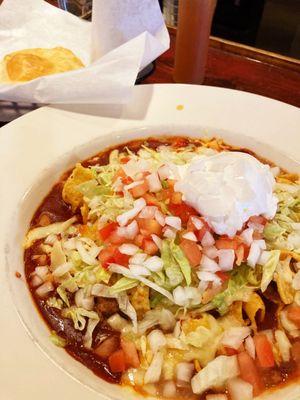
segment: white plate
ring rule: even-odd
[[[104,383],[62,351],[49,344],[47,328],[34,309],[23,281],[14,278],[15,270],[22,272],[20,240],[34,209],[60,173],[77,160],[92,155],[108,144],[120,143],[135,137],[146,136],[162,133],[172,133],[192,135],[214,133],[225,138],[233,144],[243,145],[291,170],[299,171],[300,149],[299,133],[300,129],[300,109],[262,97],[241,92],[203,86],[155,85],[136,87],[131,102],[125,107],[77,107],[82,114],[54,108],[43,108],[28,114],[6,126],[0,130],[0,171],[1,177],[0,202],[0,280],[1,284],[0,297],[0,340],[1,344],[0,357],[1,371],[0,375],[1,399],[10,400],[38,399],[49,400],[55,398],[95,400],[108,395],[118,399],[125,396],[121,389]],[[299,399],[300,387],[295,385],[271,398]],[[49,358],[56,361],[61,368],[51,362]],[[21,323],[20,314],[27,329]],[[282,155],[281,150],[290,157]]]

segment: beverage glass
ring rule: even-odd
[[[175,82],[180,83],[202,84],[204,80],[208,52],[210,31],[217,0],[179,0],[179,16],[176,43],[174,78]]]

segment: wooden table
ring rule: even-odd
[[[246,91],[265,96],[291,104],[300,108],[300,60],[293,59],[217,38],[211,36],[209,50],[206,76],[204,84]],[[143,82],[144,84],[163,83],[173,83],[173,68],[175,52],[176,29],[170,28],[171,45],[169,50],[157,59],[155,71]],[[49,0],[53,5],[57,2],[54,0]]]
[[[282,56],[217,38],[211,36],[206,75],[204,84],[207,85],[223,87],[246,91],[272,98],[278,100],[300,107],[300,60],[293,59]],[[173,83],[173,68],[175,51],[176,29],[170,29],[171,45],[170,49],[157,60],[155,72],[142,83]]]

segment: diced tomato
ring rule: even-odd
[[[126,175],[123,169],[121,167],[116,173],[113,178],[113,182],[114,182],[119,178],[121,178],[122,179],[126,177]]]
[[[114,230],[108,238],[107,237],[106,243],[110,243],[118,245],[125,243],[125,242],[129,240],[127,239],[123,236],[120,236],[117,232],[117,230]]]
[[[169,188],[174,190],[174,188],[176,181],[172,179],[167,179],[168,186]]]
[[[216,274],[222,281],[223,282],[227,281],[229,278],[229,274],[223,271],[217,271]]]
[[[130,191],[133,197],[136,198],[142,197],[149,189],[149,187],[147,181],[143,181],[143,183],[139,184],[140,185],[133,187],[135,188],[130,189]]]
[[[200,263],[202,255],[201,251],[199,247],[195,242],[185,239],[183,239],[180,244],[180,247],[182,251],[183,251],[191,266],[194,267],[198,266]]]
[[[292,322],[299,328],[300,328],[300,307],[295,305],[291,305],[287,307],[287,315],[288,319]]]
[[[172,147],[178,148],[181,147],[186,147],[189,143],[188,139],[183,138],[179,137],[180,138],[175,138],[175,139],[172,143]]]
[[[224,351],[225,349],[225,354],[228,356],[236,355],[238,352],[238,351],[232,348],[228,347],[225,346]]]
[[[141,218],[142,219],[138,219],[138,225],[142,234],[145,236],[149,236],[152,234],[160,235],[162,231],[162,227],[155,219],[151,219]]]
[[[120,253],[117,247],[113,245],[110,245],[109,247],[102,249],[98,257],[100,261],[103,268],[108,268],[109,264],[112,263],[116,263],[124,266],[128,266],[128,261],[130,257],[130,256]]]
[[[260,376],[257,368],[254,361],[249,354],[245,351],[243,352],[237,354],[237,355],[240,372],[240,377],[244,380],[249,383],[253,386],[253,394],[256,396],[260,394],[263,391],[264,387],[262,380]]]
[[[266,224],[268,220],[265,217],[261,216],[252,216],[249,218],[249,222],[256,224],[264,225]]]
[[[116,246],[111,246],[101,250],[101,251],[99,254],[98,258],[100,261],[103,268],[108,268],[109,264],[113,262],[114,262],[114,253],[116,249]]]
[[[259,363],[260,366],[264,368],[269,368],[274,366],[275,362],[271,343],[270,342],[265,334],[259,334],[254,336],[254,340],[256,352]]]
[[[181,204],[182,202],[182,194],[179,192],[174,192],[171,197],[171,203],[174,204]]]
[[[128,156],[124,157],[123,156],[120,160],[121,164],[125,164],[130,161],[130,157]]]
[[[158,193],[157,197],[160,201],[164,201],[168,203],[169,203],[171,199],[174,192],[172,188],[166,188],[168,189],[163,189]]]
[[[116,249],[113,256],[115,264],[116,263],[124,266],[128,266],[128,263],[130,256],[125,254],[119,253],[121,252],[117,249]]]
[[[109,365],[110,368],[113,373],[124,372],[126,369],[125,358],[124,351],[121,349],[114,352],[114,353],[110,355],[108,359]]]
[[[169,205],[169,209],[172,214],[179,217],[184,225],[185,224],[188,222],[190,216],[195,215],[197,215],[197,211],[193,208],[185,204],[186,203],[176,204],[170,203]]]
[[[106,359],[114,352],[119,348],[120,342],[118,337],[116,336],[111,336],[102,342],[94,351],[97,355],[104,359]]]
[[[144,198],[148,206],[158,206],[156,207],[161,208],[160,204],[158,200],[154,195],[149,193],[145,193],[142,197]]]
[[[254,240],[258,240],[263,239],[263,233],[256,230],[255,229],[252,236]]]
[[[138,246],[138,247],[142,247],[144,239],[145,239],[145,236],[141,234],[139,234],[135,237],[134,242],[134,244]]]
[[[217,238],[215,245],[217,248],[218,249],[230,249],[237,250],[239,243],[237,239],[235,238],[232,239],[228,238],[219,238],[218,240]]]
[[[198,241],[200,241],[201,242],[205,234],[208,230],[209,229],[205,226],[203,226],[199,231],[198,230],[196,234]]]
[[[125,363],[127,368],[131,367],[136,368],[140,367],[140,362],[137,350],[135,344],[131,341],[122,338],[121,341],[121,347],[124,353],[125,359]]]
[[[133,179],[131,177],[127,176],[126,176],[122,178],[122,183],[125,185],[131,184],[133,181]]]
[[[142,247],[145,253],[149,255],[153,255],[157,253],[158,252],[158,248],[156,244],[150,239],[146,238],[143,240]]]
[[[109,223],[99,230],[99,235],[101,240],[104,241],[110,236],[112,232],[116,230],[118,225],[116,222],[112,222],[110,223]]]

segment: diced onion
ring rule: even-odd
[[[140,181],[135,181],[129,184],[124,186],[124,189],[127,190],[133,189],[135,187],[140,185],[144,183],[144,181],[142,180],[138,180]]]
[[[152,192],[159,192],[162,188],[162,187],[158,174],[155,172],[146,177],[146,179],[148,183],[149,187],[149,191]]]
[[[166,338],[162,331],[158,329],[155,329],[149,333],[147,337],[151,351],[154,353],[155,353],[159,350],[165,346],[166,346],[167,342]]]
[[[252,336],[248,336],[245,340],[244,345],[246,350],[250,356],[251,357],[254,359],[255,359],[256,350],[255,348],[255,344],[253,339]]]
[[[170,226],[176,230],[180,230],[181,228],[181,219],[179,217],[173,216],[167,216],[165,219],[165,223]]]
[[[126,226],[129,221],[137,216],[140,212],[146,205],[146,202],[144,198],[140,198],[134,201],[134,207],[130,210],[118,216],[117,217],[117,221],[121,227]]]
[[[138,265],[129,264],[129,268],[130,272],[131,272],[136,275],[141,276],[147,276],[151,275],[151,272],[146,267]]]
[[[180,383],[190,383],[192,377],[194,372],[194,364],[185,362],[181,362],[176,365],[176,374],[177,382],[180,386]]]
[[[128,226],[124,227],[118,227],[117,229],[117,233],[118,235],[126,238],[127,239],[134,239],[135,237],[138,233],[139,228],[136,220],[133,220]]]
[[[51,282],[47,281],[36,289],[36,293],[38,296],[43,298],[44,297],[50,292],[54,290],[54,288]]]
[[[276,330],[275,332],[275,336],[276,340],[279,350],[280,354],[282,358],[283,362],[289,362],[290,358],[290,353],[292,345],[291,344],[287,336],[283,330]]]
[[[151,237],[153,241],[157,246],[160,251],[162,248],[162,239],[157,236],[156,234],[152,234]]]
[[[197,217],[193,216],[192,215],[191,220],[193,224],[197,230],[200,230],[204,225],[203,221]]]
[[[247,400],[252,400],[253,398],[253,386],[249,383],[239,378],[234,378],[227,381],[227,386],[228,390],[231,400],[242,400],[240,399]]]
[[[145,374],[144,379],[144,383],[146,384],[151,383],[155,383],[159,381],[161,374],[163,362],[163,357],[162,353],[158,352],[154,354],[154,356],[150,365]]]
[[[149,219],[153,219],[155,216],[155,214],[158,209],[156,206],[147,206],[140,212],[139,217],[142,218]]]
[[[202,255],[201,262],[200,261],[201,270],[207,271],[210,272],[215,272],[220,270],[220,268],[218,264],[216,262],[205,255]]]
[[[169,177],[172,173],[172,172],[169,166],[167,165],[162,165],[158,170],[158,174],[161,180],[163,180],[169,178]]]
[[[164,231],[163,236],[169,239],[174,239],[176,237],[176,233],[173,229],[169,228],[166,228]]]
[[[203,248],[203,252],[208,258],[213,259],[217,257],[218,255],[218,249],[214,246],[210,246],[212,247],[207,247]]]
[[[249,254],[247,258],[247,262],[249,266],[254,268],[258,261],[260,257],[262,250],[260,246],[257,242],[258,241],[254,240],[250,247],[250,249]]]
[[[264,225],[257,223],[252,222],[248,222],[247,226],[255,231],[260,232],[258,233],[262,233],[264,229]]]
[[[34,287],[40,286],[43,282],[43,281],[39,276],[35,275],[34,275],[31,280],[31,286]]]
[[[53,271],[52,275],[57,278],[61,277],[71,270],[73,268],[73,264],[72,262],[68,262],[59,266]]]
[[[240,236],[244,243],[249,246],[252,244],[253,240],[253,232],[254,232],[252,228],[246,228],[240,235]]]
[[[151,256],[153,257],[148,258],[143,264],[146,268],[153,272],[158,272],[162,270],[163,268],[163,261],[160,257],[156,256]]]
[[[44,281],[49,272],[49,270],[47,266],[37,266],[35,269],[35,273],[38,277]]]
[[[164,383],[163,388],[163,397],[167,397],[165,398],[171,397],[169,398],[174,397],[175,399],[176,395],[176,386],[174,382],[172,381],[168,381]]]
[[[187,232],[181,236],[184,237],[182,238],[196,242],[198,241],[196,235],[192,232]]]
[[[177,286],[173,291],[173,295],[175,304],[180,305],[178,306],[183,306],[187,305],[188,301],[186,297],[185,291],[183,287],[181,286]]]
[[[215,244],[215,240],[212,234],[208,231],[206,231],[201,241],[201,245],[204,247],[210,247],[214,245]]]
[[[119,252],[126,255],[131,255],[131,256],[135,254],[139,251],[139,247],[133,244],[122,244],[119,248]]]
[[[214,282],[218,284],[222,283],[221,282],[221,280],[218,276],[211,272],[205,271],[198,271],[197,274],[198,277],[201,281]]]
[[[114,314],[110,317],[107,319],[107,323],[109,324],[111,328],[117,331],[121,331],[125,328],[129,326],[129,325],[128,321],[124,318],[123,318],[117,313],[115,314]]]
[[[138,253],[136,254],[132,257],[129,259],[129,261],[131,264],[135,264],[139,265],[143,264],[147,257],[147,254],[143,253]]]
[[[224,271],[228,271],[233,269],[234,261],[235,257],[235,253],[233,249],[220,249],[218,251],[219,267]]]
[[[225,346],[229,347],[236,350],[240,347],[246,337],[251,333],[251,329],[248,327],[232,327],[225,331],[221,339],[221,343]]]
[[[154,216],[156,220],[161,226],[165,226],[165,218],[163,214],[157,209],[155,213],[155,216]]]
[[[210,394],[206,395],[206,396],[205,400],[228,400],[228,398],[226,394]]]
[[[270,257],[270,251],[262,251],[262,252],[258,261],[258,264],[263,265],[265,265],[268,261]]]

